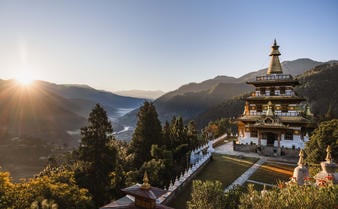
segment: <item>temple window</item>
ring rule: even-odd
[[[282,106],[282,112],[288,112],[288,105],[284,104]]]
[[[265,93],[265,88],[261,88],[261,90],[260,91],[263,96]]]
[[[257,137],[258,135],[257,134],[257,130],[253,129],[250,131],[250,137]]]
[[[286,88],[285,93],[287,96],[291,96],[294,95],[293,91],[291,89],[287,89]]]
[[[280,90],[278,89],[275,90],[275,94],[276,96],[280,95]]]
[[[285,136],[285,140],[293,140],[293,131],[292,130],[288,130],[287,132],[286,130]]]
[[[285,94],[285,87],[280,87],[280,94],[283,94],[281,95]]]

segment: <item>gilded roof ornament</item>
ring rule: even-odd
[[[304,163],[304,153],[303,149],[301,149],[299,155],[299,160],[297,164],[300,166],[302,166]]]
[[[331,154],[332,150],[330,145],[329,144],[326,150],[327,154],[325,159],[326,161],[331,163],[332,162],[332,158]]]
[[[141,185],[141,189],[145,189],[146,190],[150,189],[150,186],[148,176],[146,171],[145,171],[143,179],[143,184]]]
[[[283,73],[281,65],[279,60],[279,56],[282,54],[279,51],[279,45],[278,47],[277,43],[275,38],[274,43],[272,47],[271,46],[272,50],[269,56],[271,56],[272,57],[270,63],[267,73],[268,74],[281,74]]]

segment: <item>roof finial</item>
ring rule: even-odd
[[[332,162],[332,158],[331,154],[332,150],[330,145],[329,144],[326,150],[327,154],[326,157],[325,161],[326,159],[326,161],[331,163]]]
[[[300,166],[303,166],[304,162],[304,158],[302,157],[304,157],[304,153],[303,149],[301,149],[299,155],[299,160],[297,164]]]
[[[144,190],[150,189],[149,179],[148,178],[147,171],[145,171],[144,174],[143,180],[143,184],[141,185],[141,189],[146,189]]]
[[[270,65],[268,69],[267,74],[279,74],[283,73],[281,65],[278,57],[282,54],[278,51],[279,47],[277,44],[276,39],[274,39],[274,43],[272,47],[271,46],[272,50],[270,54],[271,58],[272,56],[271,60]]]

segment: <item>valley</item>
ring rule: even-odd
[[[46,164],[49,157],[70,151],[77,146],[80,140],[80,128],[85,125],[89,112],[96,103],[100,103],[105,109],[113,126],[114,136],[117,140],[129,141],[134,131],[138,109],[147,99],[143,98],[135,98],[116,95],[108,92],[96,90],[90,87],[81,85],[60,85],[39,81],[35,84],[34,91],[20,89],[13,81],[0,80],[1,89],[0,100],[1,111],[0,164],[4,169],[10,171],[15,179],[32,176],[42,169]],[[186,121],[195,120],[197,127],[201,130],[209,121],[220,119],[220,117],[235,117],[241,113],[244,103],[240,98],[251,91],[251,87],[244,83],[264,71],[264,69],[250,73],[238,78],[219,76],[200,83],[191,83],[183,86],[172,92],[165,94],[153,102],[159,113],[159,119],[163,122],[170,121],[173,116],[181,115]],[[306,59],[283,62],[283,68],[290,69],[289,73],[294,74],[301,73],[297,77],[302,84],[296,90],[307,97],[310,101],[314,113],[322,118],[329,110],[333,118],[338,115],[335,102],[338,101],[336,92],[337,62],[322,63]],[[327,95],[322,88],[330,88],[331,96]],[[332,82],[327,86],[327,81]]]

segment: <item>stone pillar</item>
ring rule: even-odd
[[[277,150],[277,155],[280,156],[281,154],[280,139],[281,141],[281,132],[279,132],[277,137],[278,141]]]
[[[258,147],[262,146],[261,145],[261,133],[259,129],[257,130],[258,142]]]
[[[258,140],[257,151],[255,151],[259,154],[261,154],[262,150],[261,143],[261,133],[259,129],[258,128],[257,133]]]

